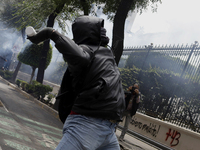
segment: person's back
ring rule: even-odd
[[[42,40],[33,41],[35,37],[37,40],[41,33],[45,31],[45,39],[47,35],[54,41],[58,50],[62,53],[64,58],[68,63],[68,68],[63,78],[60,91],[57,99],[59,102],[59,113],[61,121],[64,123],[63,133],[64,135],[57,148],[58,149],[82,149],[119,149],[119,145],[114,131],[117,122],[122,120],[122,113],[125,107],[124,94],[121,82],[119,70],[116,64],[111,50],[105,47],[108,42],[108,39],[105,34],[104,23],[103,19],[95,17],[83,16],[76,18],[72,26],[74,42],[56,31],[49,29],[42,31],[33,37],[29,37],[30,41],[37,43]]]

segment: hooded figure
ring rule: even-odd
[[[109,39],[106,35],[106,31],[104,27],[104,20],[100,18],[89,16],[80,16],[74,20],[72,26],[73,36],[73,40],[70,39],[51,28],[46,28],[35,35],[27,38],[36,44],[49,38],[55,42],[55,45],[59,52],[63,54],[64,59],[68,62],[68,67],[63,77],[59,93],[57,99],[59,116],[64,125],[63,131],[64,135],[57,149],[67,148],[70,149],[90,149],[92,150],[100,148],[105,149],[110,146],[114,149],[120,149],[114,130],[117,122],[122,121],[122,114],[125,108],[124,92],[123,90],[119,71],[114,58],[112,51],[104,46],[108,45]],[[106,137],[108,141],[105,140]]]

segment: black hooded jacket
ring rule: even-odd
[[[105,119],[121,121],[122,119],[122,114],[125,108],[124,92],[122,86],[121,82],[120,73],[116,64],[114,58],[113,54],[111,50],[105,47],[101,46],[101,29],[104,25],[104,20],[100,18],[88,16],[83,16],[76,18],[72,26],[73,36],[74,41],[62,35],[56,31],[53,33],[51,39],[53,39],[55,43],[56,48],[62,53],[64,58],[68,64],[68,68],[64,75],[59,93],[57,99],[59,102],[59,107],[58,109],[60,118],[63,123],[71,110],[78,114]]]

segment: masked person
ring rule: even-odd
[[[136,82],[134,85],[129,87],[128,90],[128,92],[125,92],[126,109],[125,110],[123,113],[123,115],[125,119],[124,126],[122,130],[121,134],[119,138],[120,141],[123,141],[124,139],[124,137],[128,129],[128,127],[131,121],[133,116],[135,115],[137,110],[139,106],[141,94],[139,91],[139,86]]]
[[[114,131],[118,121],[122,121],[122,114],[125,108],[124,93],[121,82],[120,73],[114,59],[112,51],[106,47],[110,39],[106,35],[106,31],[104,27],[104,20],[100,18],[89,16],[80,16],[74,20],[72,26],[73,40],[70,39],[51,28],[46,28],[42,30],[35,35],[27,38],[31,41],[36,44],[47,39],[53,40],[58,51],[63,54],[64,60],[68,63],[68,67],[63,77],[60,90],[56,100],[60,103],[58,109],[60,120],[64,123],[63,130],[63,136],[56,149],[57,150],[108,150],[118,150],[120,149],[118,141]]]

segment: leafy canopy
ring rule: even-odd
[[[56,9],[59,9],[59,7],[62,7],[61,4],[64,4],[64,6],[61,13],[57,14],[56,20],[62,30],[66,32],[65,27],[68,27],[66,21],[71,21],[78,16],[83,14],[84,9],[88,9],[90,15],[97,15],[95,11],[93,6],[95,5],[103,9],[103,13],[107,15],[109,20],[113,20],[115,15],[122,0],[36,0],[32,1],[28,0],[17,0],[17,2],[13,3],[14,7],[17,8],[17,11],[12,11],[13,18],[17,20],[14,22],[21,25],[17,28],[20,30],[28,25],[30,25],[37,29],[43,26],[49,15],[53,13]],[[143,10],[147,9],[148,6],[151,6],[153,12],[157,10],[157,3],[160,2],[161,4],[161,0],[133,0],[132,6],[130,11],[134,11],[137,7],[138,12],[142,13]],[[14,0],[10,0],[8,1],[12,1]]]
[[[131,7],[130,12],[136,11],[140,13],[140,14],[145,10],[149,7],[147,6],[151,6],[151,8],[152,12],[156,12],[157,10],[158,5],[157,4],[158,2],[162,3],[161,0],[133,0],[132,6]],[[119,7],[120,3],[123,0],[101,0],[100,2],[104,4],[102,8],[103,9],[103,13],[107,15],[108,17],[108,19],[113,20],[117,11]]]
[[[20,52],[18,56],[18,60],[23,63],[32,66],[30,67],[38,68],[39,66],[39,62],[41,61],[39,61],[41,57],[41,55],[43,48],[43,43],[38,45],[37,44],[33,44],[32,43],[28,44],[25,48],[24,51]],[[51,61],[52,55],[52,46],[50,45],[49,51],[47,53],[47,58],[45,69],[47,68]]]
[[[37,29],[43,26],[45,26],[45,22],[49,16],[50,14],[54,13],[54,11],[60,7],[63,9],[62,10],[62,12],[58,14],[55,15],[57,15],[56,20],[61,28],[64,30],[67,25],[66,22],[66,20],[71,20],[75,17],[72,17],[77,14],[78,11],[79,13],[79,8],[75,7],[77,4],[75,5],[76,0],[75,1],[67,0],[36,0],[32,1],[28,0],[22,0],[24,1],[16,4],[15,5],[18,9],[18,10],[14,15],[15,17],[20,16],[22,17],[17,21],[17,22],[21,24],[20,29],[21,29],[27,26],[25,25],[30,25]],[[64,8],[62,8],[62,5],[63,4],[64,4]]]

